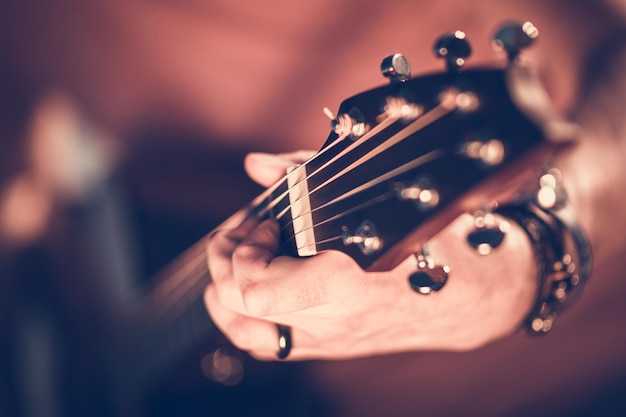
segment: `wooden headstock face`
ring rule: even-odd
[[[284,251],[288,254],[307,256],[326,250],[337,250],[347,253],[364,269],[383,270],[391,268],[416,251],[428,239],[460,213],[479,208],[488,201],[506,199],[519,185],[524,172],[565,142],[549,140],[544,124],[536,115],[544,112],[539,107],[529,112],[533,104],[520,99],[520,88],[536,88],[536,84],[526,82],[531,73],[518,63],[517,53],[508,53],[511,60],[506,68],[461,70],[470,48],[464,46],[462,38],[457,31],[453,38],[436,43],[436,51],[446,57],[448,71],[414,78],[389,66],[393,56],[382,62],[392,82],[388,85],[364,92],[344,101],[332,123],[332,131],[324,146],[317,155],[291,172],[271,195],[272,215],[281,222]],[[527,80],[520,87],[516,78]]]

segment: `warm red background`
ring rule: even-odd
[[[541,29],[541,40],[529,56],[536,59],[557,106],[566,111],[576,93],[576,76],[565,69],[581,64],[562,53],[572,42],[587,47],[588,31],[598,27],[582,24],[578,33],[551,32],[553,18],[584,19],[573,1],[566,13],[551,2],[545,11],[532,2],[455,2],[419,1],[232,1],[173,0],[147,1],[24,0],[0,5],[0,67],[13,95],[5,95],[4,99],[27,110],[52,89],[66,93],[95,125],[109,133],[124,148],[120,163],[138,202],[176,220],[187,215],[209,224],[221,219],[257,191],[241,176],[242,153],[253,150],[281,151],[319,147],[328,134],[328,121],[321,111],[324,105],[335,111],[343,98],[384,82],[377,69],[383,56],[402,51],[410,60],[415,74],[443,68],[429,51],[435,36],[459,28],[465,30],[476,49],[471,64],[502,59],[488,48],[489,37],[498,21],[515,17],[532,20]],[[299,383],[324,405],[303,404],[303,409],[344,416],[473,415],[605,415],[614,404],[626,409],[621,397],[626,379],[626,333],[622,324],[626,313],[623,260],[617,259],[599,266],[584,299],[560,320],[552,335],[538,340],[520,334],[471,353],[418,353],[346,362],[310,363],[298,370]],[[0,162],[19,154],[19,129],[6,129]],[[184,415],[209,414],[211,408],[197,399],[197,410]],[[158,167],[150,163],[150,154],[172,158]],[[188,164],[200,153],[208,166]],[[252,398],[247,388],[241,391],[242,401]],[[550,53],[551,60],[537,59]],[[17,119],[8,118],[7,126]]]

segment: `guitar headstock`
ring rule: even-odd
[[[446,72],[411,78],[409,65],[402,55],[396,54],[384,59],[381,68],[390,83],[346,99],[332,118],[332,131],[325,145],[316,156],[292,171],[272,194],[272,214],[281,221],[285,252],[302,256],[313,255],[324,250],[337,250],[350,254],[364,269],[383,270],[391,268],[416,251],[432,236],[460,213],[481,208],[486,202],[510,199],[530,172],[555,150],[571,141],[572,129],[557,117],[532,71],[519,57],[520,50],[530,44],[538,32],[530,23],[505,25],[496,35],[494,43],[506,51],[508,63],[500,68],[463,69],[471,50],[464,34],[458,31],[440,38],[434,46],[435,54],[445,60]]]

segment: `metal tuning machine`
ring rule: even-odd
[[[512,63],[516,61],[521,51],[522,50],[532,45],[539,34],[538,30],[531,22],[525,21],[527,22],[511,22],[503,25],[494,35],[492,43],[495,50],[504,50],[507,54],[508,60]]]
[[[409,63],[405,57],[401,54],[397,53],[384,58],[381,64],[381,72],[384,77],[388,78],[391,83],[405,82],[411,77],[411,68]]]
[[[420,294],[429,295],[442,289],[448,280],[450,269],[447,265],[437,265],[434,260],[430,255],[426,244],[421,251],[415,254],[417,265],[417,271],[411,274],[410,275],[408,280],[410,285],[413,290]]]
[[[364,255],[370,255],[380,250],[382,246],[382,242],[378,234],[375,224],[368,220],[364,220],[353,232],[344,226],[343,231],[342,238],[344,245],[356,245]]]
[[[471,54],[472,49],[468,40],[467,40],[464,32],[458,30],[452,33],[444,35],[437,40],[433,47],[433,51],[436,57],[441,58],[445,60],[448,72],[459,72],[464,65],[466,60]]]
[[[497,207],[496,203],[490,207],[486,207],[474,213],[474,227],[467,237],[467,243],[481,255],[488,255],[494,249],[500,246],[510,228],[510,224],[505,220],[498,219],[492,212],[493,208]]]

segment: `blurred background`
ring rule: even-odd
[[[0,5],[0,416],[59,416],[342,415],[606,415],[625,411],[626,373],[623,286],[590,287],[588,295],[548,338],[538,340],[519,335],[467,354],[427,352],[341,362],[259,363],[232,348],[216,331],[198,300],[176,319],[162,318],[158,300],[147,300],[145,294],[155,285],[154,274],[262,190],[243,174],[243,156],[250,151],[279,152],[319,148],[330,131],[323,107],[336,111],[342,99],[385,82],[378,71],[381,59],[401,51],[410,59],[414,75],[444,68],[430,53],[433,40],[443,33],[463,28],[475,47],[471,64],[503,61],[489,46],[489,37],[499,23],[509,18],[530,19],[541,29],[541,41],[527,56],[537,63],[555,105],[566,114],[573,110],[579,79],[567,68],[584,65],[562,52],[574,42],[591,55],[596,46],[589,40],[623,31],[624,4],[620,0],[597,2],[596,15],[587,15],[587,1],[495,1],[465,2],[435,1],[250,1],[163,0],[159,1],[1,0]],[[553,25],[555,18],[582,22],[578,31],[563,33]],[[603,266],[607,282],[618,282],[619,263]]]

